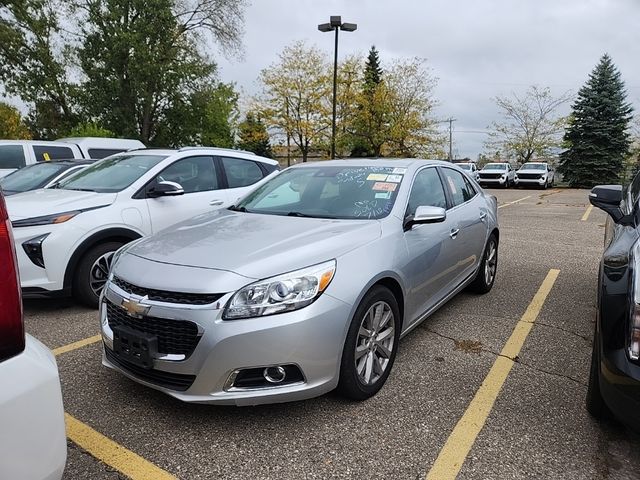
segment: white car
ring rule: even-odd
[[[60,381],[56,362],[52,352],[31,336],[25,335],[19,284],[10,225],[3,200],[0,193],[0,434],[0,479],[57,480],[62,477],[66,461],[67,449],[63,407]]]
[[[106,281],[113,253],[130,241],[162,230],[190,217],[232,205],[239,198],[276,173],[279,162],[246,152],[225,149],[192,147],[179,150],[140,150],[118,154],[99,161],[58,184],[56,188],[35,190],[7,197],[7,205],[15,234],[23,295],[32,296],[73,294],[76,299],[89,306],[97,306],[99,295]],[[229,232],[234,236],[242,232]]]
[[[493,186],[507,188],[515,184],[515,171],[509,163],[505,162],[498,163],[487,163],[479,173],[479,182],[481,186]]]
[[[522,165],[515,175],[515,186],[535,186],[545,189],[550,186],[553,186],[555,178],[554,171],[548,163],[544,162],[529,162]]]
[[[0,179],[14,171],[28,165],[51,160],[66,159],[101,159],[113,154],[134,149],[146,148],[139,140],[85,137],[83,138],[68,138],[55,141],[9,140],[0,140]]]
[[[477,181],[480,179],[479,172],[475,163],[469,162],[463,162],[454,164],[463,170],[472,178]]]

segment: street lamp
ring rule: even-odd
[[[333,82],[333,105],[332,128],[331,158],[335,159],[336,117],[337,87],[337,73],[338,51],[338,37],[339,29],[348,32],[354,32],[357,28],[357,24],[353,23],[343,23],[340,16],[330,16],[330,22],[318,25],[318,30],[322,32],[328,32],[335,31],[334,63]]]

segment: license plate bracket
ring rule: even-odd
[[[158,351],[158,341],[157,336],[134,330],[125,326],[119,325],[112,328],[114,334],[113,347],[114,354],[123,360],[146,369],[152,369],[154,365],[154,359],[157,355]]]

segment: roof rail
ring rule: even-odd
[[[188,146],[177,149],[180,152],[192,150],[211,150],[223,152],[241,153],[251,155],[256,155],[255,153],[250,151],[237,149],[217,147],[199,146]]]

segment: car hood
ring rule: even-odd
[[[56,214],[70,211],[110,205],[117,198],[117,193],[100,193],[58,189],[39,189],[13,195],[6,199],[7,208],[11,221],[23,219]]]
[[[380,222],[376,220],[337,220],[293,217],[234,212],[223,210],[196,217],[136,243],[126,253],[157,262],[186,266],[229,271],[248,277],[258,279],[268,277],[336,258],[353,249],[375,240],[381,236]]]
[[[518,174],[522,173],[533,174],[543,174],[548,173],[544,170],[534,169],[521,169],[516,172]]]

